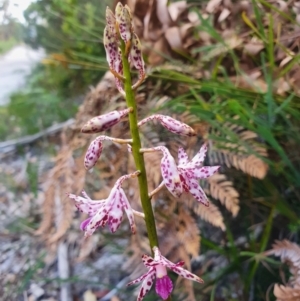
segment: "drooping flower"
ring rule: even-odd
[[[163,155],[161,163],[161,169],[162,173],[163,181],[168,190],[176,197],[180,197],[183,191],[183,190],[192,194],[195,199],[200,202],[206,206],[210,205],[209,204],[207,197],[205,193],[199,184],[199,179],[207,178],[214,174],[219,168],[219,166],[201,166],[204,161],[207,150],[207,146],[205,143],[194,157],[190,162],[186,153],[183,148],[179,148],[178,155],[178,164],[177,166],[174,159],[167,148],[163,146],[160,146],[147,149],[141,149],[142,152],[162,151]]]
[[[118,52],[118,45],[117,34],[115,26],[116,21],[112,11],[107,7],[106,12],[106,22],[107,24],[104,30],[103,41],[104,46],[105,48],[107,61],[109,65],[110,69],[111,69],[115,70],[115,66],[114,63],[117,58]]]
[[[85,231],[85,236],[91,236],[96,229],[101,226],[104,227],[108,223],[110,229],[113,234],[119,227],[121,223],[123,214],[123,210],[126,212],[130,225],[132,233],[136,233],[136,226],[134,220],[134,214],[132,209],[126,196],[124,191],[121,186],[125,179],[136,177],[140,172],[136,172],[126,175],[119,178],[113,187],[107,199],[99,200],[93,200],[83,191],[82,193],[83,197],[72,194],[68,194],[68,197],[75,201],[75,205],[80,211],[88,214],[89,218],[82,222],[81,226],[81,230]]]
[[[87,170],[92,169],[90,168],[94,167],[101,155],[103,147],[103,145],[102,141],[106,140],[121,144],[127,144],[132,142],[132,140],[130,139],[120,139],[114,138],[107,136],[98,136],[97,138],[93,140],[87,150],[84,161],[84,165]]]
[[[142,46],[140,41],[138,37],[135,33],[132,34],[131,49],[129,55],[129,61],[133,63],[134,67],[139,71],[139,82],[134,85],[133,87],[134,89],[136,85],[145,78],[145,65],[142,54]]]
[[[116,22],[119,29],[119,32],[122,39],[125,43],[125,44],[131,41],[131,37],[133,29],[132,28],[132,18],[129,7],[127,5],[123,6],[119,1],[118,3],[115,10],[115,12]]]
[[[163,155],[161,162],[161,171],[163,179],[163,181],[168,190],[176,197],[180,197],[182,193],[183,189],[181,182],[180,175],[178,171],[176,163],[174,159],[167,148],[163,146],[158,146],[152,148],[146,149],[142,149],[139,151],[144,152],[162,151]]]
[[[98,133],[106,130],[110,128],[120,122],[122,118],[127,116],[131,111],[132,113],[132,108],[122,110],[118,111],[117,110],[98,116],[94,117],[91,119],[82,127],[81,132],[84,133]]]
[[[175,264],[170,261],[163,256],[157,247],[153,247],[154,254],[154,258],[147,255],[143,255],[142,258],[143,264],[148,268],[148,272],[143,275],[137,279],[130,282],[126,285],[132,285],[137,283],[143,281],[140,291],[138,295],[137,301],[141,301],[144,297],[150,290],[156,277],[156,282],[155,287],[156,293],[165,301],[170,295],[173,289],[173,285],[171,279],[168,277],[166,268],[168,268],[179,275],[187,279],[195,281],[199,283],[203,283],[202,279],[183,268],[184,262],[182,261]]]
[[[164,115],[159,114],[155,114],[148,117],[140,121],[138,124],[139,127],[146,123],[147,122],[152,120],[156,120],[160,122],[165,128],[171,132],[179,135],[190,136],[195,136],[195,132],[194,131],[191,127],[186,124],[179,121],[171,117]]]

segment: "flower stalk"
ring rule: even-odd
[[[155,221],[151,203],[151,200],[148,195],[148,191],[147,178],[144,158],[140,151],[141,147],[141,143],[138,125],[137,111],[137,107],[135,99],[135,92],[132,86],[132,83],[130,69],[130,65],[128,59],[125,42],[121,39],[121,48],[123,68],[124,82],[125,97],[126,101],[127,107],[133,109],[129,114],[129,121],[130,127],[131,137],[133,141],[131,145],[132,147],[132,153],[136,167],[136,169],[140,171],[138,178],[141,202],[145,217],[145,221],[148,234],[149,242],[152,250],[156,245],[158,248],[158,240]]]
[[[159,250],[155,219],[151,203],[152,196],[165,186],[175,198],[180,198],[183,192],[189,192],[198,202],[208,206],[209,202],[203,190],[199,184],[199,179],[206,178],[218,171],[219,166],[202,166],[208,148],[205,143],[195,156],[189,161],[187,154],[181,147],[178,151],[178,164],[166,146],[158,146],[150,148],[142,148],[140,136],[140,127],[146,123],[155,120],[172,133],[189,137],[196,134],[190,126],[167,115],[156,114],[138,121],[137,104],[135,98],[135,90],[139,87],[146,77],[145,66],[142,54],[142,47],[138,37],[134,32],[131,13],[128,5],[123,6],[120,2],[116,5],[115,14],[107,7],[106,14],[107,24],[104,31],[103,41],[109,67],[115,78],[116,87],[126,100],[126,109],[112,111],[91,119],[82,127],[82,133],[89,134],[99,133],[107,130],[122,121],[128,115],[131,139],[121,139],[104,135],[99,136],[93,140],[87,150],[84,163],[87,170],[92,169],[100,158],[104,145],[103,141],[109,141],[120,144],[127,144],[128,153],[132,154],[135,163],[136,171],[130,174],[121,176],[115,183],[106,199],[98,200],[92,200],[84,190],[81,197],[73,194],[67,194],[79,211],[86,213],[89,217],[83,221],[80,228],[85,232],[85,236],[90,236],[100,227],[108,226],[113,234],[118,229],[122,221],[123,213],[126,213],[132,233],[136,234],[134,215],[145,220],[149,242],[152,252],[153,258],[144,253],[142,260],[148,272],[128,284],[130,285],[143,281],[136,301],[142,301],[144,297],[150,290],[155,281],[155,292],[164,300],[170,301],[173,284],[167,273],[167,268],[184,278],[202,283],[202,279],[183,268],[184,262],[173,263],[163,256]],[[162,183],[149,194],[148,189],[144,152],[162,152],[161,167]],[[134,210],[122,187],[123,182],[134,178],[138,178],[140,197],[143,213]],[[132,86],[131,67],[138,69],[138,79]]]

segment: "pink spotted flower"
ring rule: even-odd
[[[178,166],[177,166],[181,181],[184,191],[191,193],[195,199],[206,206],[210,205],[209,204],[207,197],[205,193],[199,184],[199,179],[203,179],[207,178],[211,176],[218,171],[220,166],[204,166],[202,165],[204,161],[207,151],[207,144],[203,144],[198,153],[194,156],[192,160],[189,160],[187,155],[183,148],[180,147],[178,153]]]
[[[176,197],[180,197],[183,191],[191,193],[195,199],[206,206],[210,205],[206,195],[199,183],[199,179],[207,178],[214,174],[219,168],[219,166],[202,166],[207,150],[207,146],[205,143],[191,161],[189,160],[187,155],[183,148],[179,148],[178,155],[178,166],[175,161],[175,160],[166,147],[162,146],[155,147],[148,149],[141,149],[142,152],[147,152],[160,151],[163,153],[163,157],[161,161],[161,171],[163,179],[163,182],[167,189]]]
[[[179,135],[188,136],[195,136],[196,134],[192,128],[186,124],[179,121],[169,116],[165,115],[158,114],[154,114],[140,121],[139,121],[138,125],[139,127],[143,125],[149,121],[156,120],[160,122],[163,127],[164,127],[171,132]]]
[[[80,211],[88,214],[90,217],[81,223],[81,230],[85,231],[85,236],[91,236],[96,229],[101,226],[104,227],[108,223],[110,229],[113,234],[119,227],[121,223],[123,214],[123,210],[126,212],[130,225],[132,233],[136,233],[136,226],[134,220],[134,214],[132,209],[126,196],[124,191],[121,186],[125,179],[136,177],[140,172],[136,172],[131,174],[125,175],[119,178],[113,187],[107,199],[99,200],[93,200],[83,191],[82,193],[83,197],[72,194],[68,194],[69,198],[75,201],[75,205]]]
[[[121,144],[127,144],[132,142],[132,140],[130,139],[119,139],[107,136],[105,136],[101,135],[92,141],[87,150],[84,161],[84,165],[87,170],[89,170],[93,167],[94,167],[101,155],[103,148],[103,141],[110,141]]]
[[[132,113],[132,108],[122,110],[118,111],[117,110],[98,116],[94,117],[84,124],[84,125],[81,130],[82,133],[85,133],[89,134],[94,133],[98,133],[106,130],[110,128],[120,122],[122,118],[126,117],[131,111]]]
[[[137,279],[130,282],[126,285],[131,285],[143,281],[140,291],[137,298],[137,301],[141,301],[144,297],[150,290],[156,277],[156,282],[155,287],[156,293],[165,301],[170,295],[173,289],[173,285],[171,280],[167,274],[167,268],[171,269],[172,271],[185,278],[191,280],[195,281],[199,283],[203,283],[202,279],[183,268],[184,262],[182,261],[175,264],[170,261],[160,254],[159,248],[155,247],[153,248],[154,254],[154,259],[147,255],[143,255],[142,258],[143,263],[148,269],[147,273],[146,273]]]

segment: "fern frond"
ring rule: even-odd
[[[300,300],[300,246],[288,240],[281,241],[277,241],[273,244],[273,248],[265,253],[267,255],[273,255],[281,257],[281,261],[287,263],[290,269],[292,275],[289,280],[287,286],[275,284],[274,289],[274,294],[278,301],[296,301]]]
[[[239,194],[235,188],[234,189],[233,184],[231,181],[227,180],[226,175],[216,173],[218,174],[215,174],[209,178],[202,182],[204,188],[206,192],[214,198],[218,200],[225,206],[227,210],[231,212],[234,217],[236,216],[239,210]]]
[[[46,190],[44,194],[44,201],[42,206],[43,218],[41,223],[39,227],[36,231],[35,234],[37,235],[41,235],[47,231],[48,231],[52,224],[53,216],[54,213],[53,208],[54,201],[55,187],[54,185],[49,185],[46,189]]]
[[[278,284],[275,284],[273,292],[276,298],[277,298],[276,301],[299,301],[300,299],[300,288],[294,288]]]
[[[267,251],[267,255],[273,255],[278,256],[280,257],[282,262],[287,262],[289,266],[296,268],[300,271],[300,246],[288,240],[284,240],[280,241],[276,241],[273,245],[271,250]]]
[[[192,255],[194,257],[198,256],[199,252],[200,244],[200,231],[198,226],[193,217],[185,210],[181,206],[179,210],[178,218],[176,228],[177,232],[177,236],[180,243],[182,243],[188,254]]]
[[[231,131],[231,135],[222,136],[222,134],[218,132],[211,135],[209,154],[209,160],[212,165],[217,164],[225,165],[228,167],[233,167],[240,170],[249,175],[263,180],[268,170],[268,164],[262,160],[262,157],[267,157],[267,152],[266,147],[257,141],[258,137],[256,133],[244,129],[240,126],[233,124],[225,123],[224,127]]]
[[[198,203],[193,199],[190,199],[184,203],[195,212],[194,213],[204,220],[216,227],[220,227],[224,232],[225,230],[225,226],[224,222],[223,217],[218,207],[214,205],[214,204],[210,202],[210,205],[207,207],[202,205]]]

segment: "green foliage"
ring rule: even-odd
[[[67,91],[69,89],[70,81],[68,77],[68,73],[62,68],[57,68],[38,66],[30,77],[26,88],[12,95],[11,100],[7,107],[1,109],[0,114],[1,118],[0,125],[0,139],[5,139],[23,135],[35,133],[50,126],[56,122],[61,122],[73,117],[77,109],[77,105],[72,99],[68,98]]]
[[[15,46],[18,42],[15,38],[12,37],[6,40],[0,40],[0,54],[3,54]]]
[[[258,56],[253,57],[253,63],[261,68],[267,88],[265,92],[257,92],[253,89],[238,88],[230,79],[232,75],[243,75],[236,52],[230,49],[207,61],[204,59],[200,68],[212,71],[210,79],[195,80],[191,74],[183,74],[176,71],[160,69],[153,77],[182,84],[186,92],[172,99],[166,106],[178,112],[184,112],[188,111],[210,126],[210,131],[206,138],[222,149],[229,145],[244,146],[249,155],[253,153],[229,125],[235,125],[249,131],[255,132],[258,136],[258,142],[265,144],[268,150],[269,159],[264,159],[268,164],[270,169],[264,181],[253,179],[248,176],[233,170],[224,170],[239,187],[241,203],[241,211],[236,219],[226,218],[227,231],[224,237],[226,248],[220,247],[219,241],[214,242],[202,230],[202,252],[213,250],[228,260],[228,265],[219,269],[217,274],[212,277],[210,272],[206,273],[205,284],[201,291],[202,295],[208,286],[215,286],[211,296],[212,301],[217,286],[228,289],[230,294],[222,293],[226,300],[231,300],[230,292],[236,291],[236,287],[228,281],[226,285],[220,283],[232,275],[239,274],[236,285],[243,289],[243,300],[248,300],[251,293],[255,300],[266,300],[266,293],[270,285],[275,282],[281,282],[278,271],[278,262],[267,259],[262,253],[271,246],[271,242],[287,233],[294,235],[299,232],[300,198],[300,157],[299,153],[300,137],[300,97],[292,91],[283,96],[274,93],[274,82],[288,71],[278,68],[274,53],[274,44],[272,13],[269,17],[269,26],[263,25],[263,16],[257,6],[258,1],[253,1],[257,27],[251,29],[263,40],[265,47]],[[201,30],[207,32],[218,44],[223,45],[222,38],[212,24],[210,19],[202,19]],[[201,51],[202,58],[211,56],[211,51],[216,49],[212,46],[195,49],[195,53]],[[234,71],[230,74],[221,64],[226,59],[233,62]],[[246,238],[246,243],[238,247],[235,242],[241,237]],[[297,66],[298,57],[290,63],[287,70]],[[256,225],[262,225],[259,235],[255,234]],[[190,66],[185,69],[183,65],[182,70],[189,70]]]
[[[87,67],[77,63],[80,54],[100,58],[105,57],[105,52],[102,43],[102,39],[104,26],[106,1],[98,1],[70,0],[66,1],[52,0],[41,0],[31,4],[24,14],[27,24],[27,34],[24,40],[34,47],[42,47],[49,53],[56,53],[63,54],[70,63],[61,63],[65,66],[67,65],[69,74],[68,77],[75,82],[76,89],[81,91],[100,78],[103,72],[95,72],[95,68],[91,64]]]

